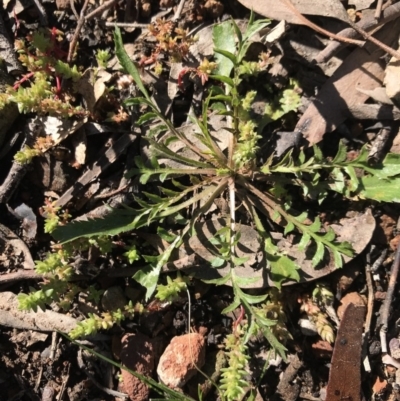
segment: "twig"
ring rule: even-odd
[[[105,25],[107,27],[118,27],[135,28],[139,28],[144,29],[148,27],[149,25],[150,24],[146,24],[134,22],[130,23],[114,22],[106,22]]]
[[[376,9],[375,11],[374,18],[378,20],[380,19],[382,10],[383,0],[378,0],[377,3]]]
[[[383,353],[387,353],[387,345],[386,332],[387,332],[390,309],[398,276],[400,265],[400,243],[397,247],[395,258],[391,268],[390,277],[386,294],[386,297],[382,309],[382,316],[381,320],[382,324],[380,331],[381,348]]]
[[[74,0],[70,0],[70,6],[72,11],[75,16],[77,21],[79,21],[79,15],[76,10],[74,2]]]
[[[84,372],[94,385],[102,391],[109,395],[116,397],[119,397],[125,399],[129,396],[128,395],[124,393],[116,391],[113,390],[105,387],[98,383],[93,376],[87,369],[83,360],[82,355],[82,351],[81,347],[78,351],[77,360],[79,368],[83,370]]]
[[[377,39],[361,28],[356,24],[351,21],[348,21],[352,28],[357,31],[360,35],[385,51],[393,57],[400,59],[400,52],[393,49]]]
[[[72,364],[68,363],[68,367],[66,375],[63,378],[62,385],[57,397],[57,401],[61,401],[63,397],[63,395],[65,391],[66,386],[69,379],[69,373],[71,365]]]
[[[180,2],[176,11],[172,19],[172,21],[176,21],[180,19],[183,9],[184,5],[186,0],[180,0]]]
[[[86,21],[91,19],[96,16],[100,14],[115,4],[118,0],[110,0],[105,2],[90,13],[86,15],[85,20],[86,18]]]
[[[50,360],[54,360],[56,350],[57,346],[57,343],[58,335],[57,331],[53,331],[52,336],[52,341],[51,345],[49,358]]]
[[[71,62],[74,54],[77,43],[79,38],[80,32],[85,22],[85,16],[84,16],[89,3],[89,0],[85,0],[85,2],[81,10],[80,16],[78,22],[74,35],[70,44],[67,60],[69,62]]]
[[[367,31],[374,29],[378,29],[386,23],[395,19],[400,15],[400,2],[383,9],[382,18],[378,21],[372,16],[367,17],[360,20],[356,25]],[[321,51],[315,59],[316,63],[321,63],[325,62],[347,44],[340,42],[331,42],[325,49]],[[358,36],[358,32],[357,32],[351,28],[346,28],[338,33],[339,36],[353,38]]]
[[[99,199],[103,199],[111,197],[125,190],[128,186],[128,184],[125,185],[112,191],[94,196],[93,198],[98,200]]]
[[[374,274],[375,274],[377,270],[381,267],[386,257],[388,250],[386,247],[378,258],[373,264],[371,268],[371,273]]]
[[[36,7],[39,13],[39,17],[40,23],[42,26],[47,26],[48,24],[48,19],[46,11],[40,1],[41,0],[33,0]]]
[[[10,171],[4,181],[0,186],[0,203],[7,203],[18,186],[19,183],[22,179],[28,170],[29,164],[22,165],[18,162],[14,161]],[[26,134],[26,138],[25,142],[22,147],[22,149],[26,146],[33,147],[37,137],[42,128],[41,125],[36,123],[36,118],[30,121],[27,125],[24,130]]]
[[[365,337],[364,339],[365,343],[367,341],[370,333],[370,327],[372,318],[374,301],[374,293],[372,277],[371,257],[372,247],[367,256],[367,261],[365,269],[366,275],[366,280],[368,292],[367,311],[364,330]]]
[[[360,46],[364,45],[363,41],[353,39],[348,37],[340,36],[326,30],[315,24],[301,14],[297,9],[291,2],[290,0],[284,0],[285,3],[300,20],[308,27],[313,29],[317,32],[329,37],[329,38],[349,44],[354,44]]]
[[[0,285],[7,284],[12,284],[19,281],[26,280],[38,280],[43,279],[43,275],[38,274],[35,270],[23,270],[21,269],[16,272],[0,275]]]
[[[389,126],[387,127],[383,127],[378,133],[372,144],[371,148],[368,155],[368,159],[376,163],[378,162],[382,162],[387,152],[385,152],[389,140],[391,136],[393,127]]]

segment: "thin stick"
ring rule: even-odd
[[[75,16],[77,21],[79,21],[79,15],[76,10],[74,2],[74,0],[70,0],[70,6],[72,11]]]
[[[86,15],[85,19],[88,20],[89,20],[105,11],[115,4],[118,0],[110,0],[105,2],[100,6],[95,9],[95,10],[90,13]]]
[[[367,31],[374,29],[378,29],[386,23],[395,19],[400,15],[400,3],[397,3],[388,7],[384,7],[383,14],[382,18],[378,21],[372,16],[365,18],[361,19],[356,25]],[[323,50],[315,58],[316,63],[321,63],[325,62],[347,44],[346,43],[333,41]],[[337,34],[343,37],[348,37],[355,38],[358,34],[356,31],[350,28],[346,28]]]
[[[382,312],[381,317],[382,325],[380,330],[380,334],[381,344],[382,353],[387,353],[387,347],[386,332],[387,332],[390,309],[398,276],[400,265],[400,243],[397,247],[395,258],[391,268],[390,277],[389,281],[385,300],[382,308]]]
[[[370,257],[372,250],[371,248],[371,252],[370,252],[367,257],[367,261],[365,269],[366,275],[366,280],[368,292],[367,310],[367,314],[364,329],[365,337],[364,341],[368,341],[369,336],[370,332],[370,327],[372,318],[374,302],[374,293],[372,277],[372,270],[370,261]]]
[[[298,18],[303,21],[305,25],[315,30],[316,31],[329,37],[346,43],[352,43],[360,45],[364,43],[360,41],[336,35],[330,32],[325,30],[312,22],[303,16],[289,0],[284,0],[285,4],[289,7]],[[363,37],[376,45],[389,54],[398,59],[400,59],[400,52],[393,49],[372,36],[356,24],[349,20],[348,19],[347,23]],[[348,41],[351,40],[351,42]]]
[[[144,29],[148,27],[149,25],[150,24],[146,24],[134,22],[130,23],[114,22],[106,22],[105,25],[107,27],[118,27],[137,28]]]
[[[184,5],[186,0],[180,0],[180,2],[176,11],[172,19],[172,21],[176,21],[180,19],[183,9]]]
[[[85,22],[85,18],[84,16],[89,3],[89,0],[85,0],[85,2],[81,10],[80,16],[78,22],[74,35],[70,44],[67,60],[67,62],[71,62],[74,54],[77,43],[79,38],[80,32]]]
[[[307,26],[313,29],[317,32],[329,37],[329,38],[334,39],[338,41],[350,44],[354,44],[359,46],[363,46],[365,42],[345,37],[339,36],[333,33],[326,30],[315,24],[301,14],[297,9],[291,2],[290,0],[284,0],[285,3],[300,20]]]
[[[8,174],[4,181],[0,186],[0,203],[7,203],[18,186],[20,182],[25,175],[29,168],[29,164],[21,164],[14,160],[11,169]],[[32,148],[36,141],[36,139],[41,131],[42,131],[42,127],[38,119],[35,118],[30,120],[24,128],[24,133],[26,138],[24,143],[21,148],[22,152],[26,146]]]
[[[350,21],[348,21],[352,28],[358,32],[361,36],[373,43],[389,54],[393,57],[400,59],[400,52],[393,49],[377,39],[361,28],[356,24]]]
[[[382,10],[383,0],[378,0],[375,13],[374,16],[374,18],[378,20],[380,19]]]
[[[48,24],[48,19],[46,11],[40,1],[41,0],[34,0],[34,3],[39,13],[39,19],[42,26],[47,26]]]

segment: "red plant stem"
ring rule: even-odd
[[[56,76],[56,98],[60,98],[59,97],[61,93],[61,83],[60,78],[57,74]]]
[[[14,84],[13,89],[16,90],[18,89],[21,84],[31,78],[34,74],[34,72],[31,72],[25,75],[18,81]]]
[[[245,310],[243,306],[241,304],[240,309],[240,314],[237,319],[233,324],[233,332],[237,330],[235,329],[239,326],[245,315]]]
[[[15,6],[13,9],[13,16],[15,20],[15,28],[16,26],[14,36],[16,39],[20,25],[20,20],[19,20],[15,10]]]

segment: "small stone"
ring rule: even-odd
[[[196,368],[201,368],[205,362],[205,341],[203,335],[196,333],[192,333],[181,336],[178,336],[173,338],[161,357],[157,369],[157,374],[162,382],[169,387],[174,388],[180,388],[184,386],[190,378],[194,376],[197,372]]]
[[[386,298],[386,292],[380,291],[375,291],[374,295],[374,299],[378,301],[384,301]]]
[[[381,352],[381,346],[380,341],[376,340],[373,340],[369,346],[369,355],[374,356],[379,355]]]
[[[326,359],[324,358],[330,359],[332,356],[333,349],[331,344],[329,342],[321,340],[319,340],[312,344],[312,352],[315,357],[319,359]]]
[[[103,294],[101,302],[102,306],[105,311],[114,311],[118,309],[124,310],[124,308],[128,303],[127,298],[126,298],[122,289],[120,286],[114,286],[107,289]]]
[[[383,396],[386,390],[387,390],[388,384],[387,380],[384,379],[377,376],[374,384],[372,389],[375,396]]]
[[[340,320],[342,320],[343,314],[347,306],[351,303],[355,305],[356,306],[365,306],[366,303],[362,297],[356,292],[352,292],[347,294],[341,299],[341,304],[338,308],[337,310],[337,314]]]
[[[400,340],[397,338],[392,338],[389,342],[390,355],[397,360],[400,359]]]
[[[154,368],[153,346],[150,338],[141,333],[134,334],[126,334],[122,339],[122,350],[120,356],[122,364],[128,368],[136,372],[146,376],[151,376]],[[122,369],[123,389],[128,395],[131,401],[144,401],[148,399],[150,390],[146,384],[125,370]]]

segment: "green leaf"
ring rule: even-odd
[[[231,87],[234,87],[234,81],[230,78],[226,76],[218,75],[210,75],[210,78],[214,79],[221,82],[225,83]]]
[[[238,293],[238,295],[242,301],[246,301],[249,304],[257,304],[263,302],[267,298],[268,294],[260,295],[251,295],[244,292],[238,287],[235,286],[235,291],[239,292]]]
[[[233,262],[235,265],[236,266],[240,266],[242,265],[249,260],[249,257],[237,257],[233,256],[232,258]]]
[[[312,266],[315,267],[323,260],[324,255],[325,251],[325,247],[323,243],[321,242],[317,242],[317,248],[315,253],[312,259]]]
[[[343,142],[344,141],[340,141],[338,151],[335,157],[332,161],[332,164],[339,164],[344,162],[347,158],[347,149]]]
[[[360,180],[360,190],[355,194],[359,197],[365,199],[369,199],[382,202],[393,202],[400,203],[400,177],[393,178],[384,180],[379,178],[375,176],[369,176],[367,177],[362,177]]]
[[[299,244],[298,245],[298,249],[300,250],[304,250],[308,245],[311,239],[311,237],[308,233],[304,233]]]
[[[115,27],[114,35],[114,39],[116,50],[116,54],[119,61],[121,65],[133,78],[136,84],[143,95],[147,100],[151,102],[151,99],[141,79],[139,71],[132,61],[130,59],[123,45],[121,33],[120,29],[117,27]]]
[[[214,48],[221,49],[229,52],[233,55],[236,49],[235,36],[235,31],[232,25],[232,21],[227,20],[227,21],[214,25],[213,30],[213,40]],[[234,62],[226,56],[220,53],[216,53],[215,56],[216,61],[218,64],[217,68],[214,72],[218,75],[229,76],[234,66]]]
[[[298,272],[299,266],[292,260],[287,256],[283,255],[277,256],[266,254],[266,257],[270,265],[271,272],[270,273],[271,278],[275,285],[279,288],[281,288],[282,283],[288,280],[300,281],[300,277]]]
[[[102,235],[116,235],[122,232],[128,231],[134,228],[135,224],[133,221],[134,217],[134,211],[123,209],[122,210],[116,209],[102,219],[93,219],[86,221],[71,222],[64,226],[57,227],[52,233],[53,237],[58,241],[65,243],[81,237],[89,238],[93,236]]]
[[[231,272],[228,273],[228,274],[224,276],[219,278],[206,280],[201,280],[204,282],[208,284],[223,285],[225,285],[231,278]],[[224,313],[223,311],[222,313]],[[240,302],[239,303],[240,305]]]
[[[291,222],[287,224],[284,229],[284,235],[286,235],[293,231],[295,229],[295,225]]]
[[[334,263],[336,268],[342,268],[343,266],[343,258],[341,253],[335,250],[333,250]]]
[[[400,154],[389,153],[385,158],[382,163],[382,164],[381,168],[375,168],[373,173],[376,177],[381,178],[385,178],[394,177],[392,176],[400,175]]]
[[[235,298],[232,304],[229,305],[229,306],[222,310],[221,314],[226,314],[231,312],[238,308],[240,306],[241,302],[239,298]]]
[[[233,65],[235,66],[237,63],[236,55],[233,53],[224,49],[214,48],[214,52],[223,56],[229,60],[230,60]],[[217,74],[220,75],[222,74]]]
[[[137,120],[137,124],[140,125],[141,125],[157,117],[158,117],[156,113],[152,112],[148,112],[140,116],[141,117]]]
[[[243,37],[239,27],[236,22],[232,17],[231,20],[232,26],[237,37],[239,44],[240,47],[243,41]],[[249,23],[250,25],[250,22]]]
[[[219,257],[215,257],[211,262],[211,266],[217,268],[222,266],[226,263],[225,259]]]
[[[133,277],[136,281],[146,288],[146,294],[145,298],[147,302],[153,294],[156,288],[161,270],[163,266],[167,263],[171,256],[172,252],[181,239],[181,237],[177,236],[169,247],[160,256],[158,261],[156,265],[152,264],[138,271]]]

